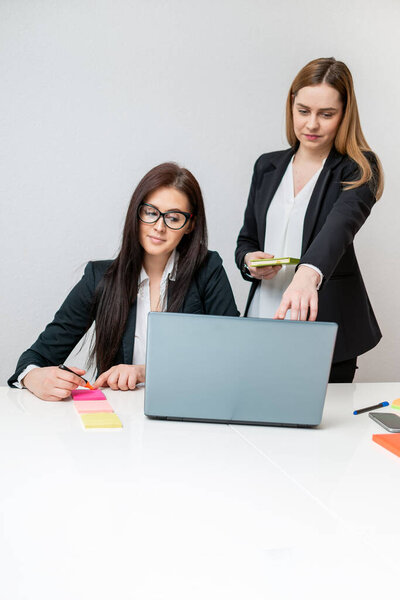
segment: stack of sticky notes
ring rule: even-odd
[[[392,403],[391,406],[394,409],[400,410],[400,398],[395,399]]]
[[[71,392],[75,408],[81,418],[82,423],[85,429],[112,428],[122,428],[122,424],[119,418],[107,400],[104,394],[101,390],[77,389]]]

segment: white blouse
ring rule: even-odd
[[[138,287],[134,346],[132,364],[136,365],[145,364],[146,352],[147,322],[148,313],[151,311],[150,298],[149,278],[143,266],[139,278]],[[176,271],[179,254],[175,249],[171,255],[166,265],[161,279],[160,288],[160,311],[166,311],[167,305],[167,285],[169,280],[175,281]]]
[[[304,219],[312,193],[323,166],[318,170],[296,196],[294,196],[293,167],[293,157],[289,164],[278,188],[267,211],[266,222],[266,229],[264,245],[264,252],[272,254],[276,257],[290,257],[299,258],[301,254]],[[255,293],[248,312],[248,317],[258,317],[273,318],[282,298],[284,292],[292,281],[295,267],[291,265],[282,266],[282,268],[272,280],[262,280]],[[285,317],[290,319],[290,310]]]

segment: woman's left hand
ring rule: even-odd
[[[104,387],[109,387],[114,390],[121,390],[126,391],[135,389],[137,384],[145,382],[145,365],[132,365],[120,364],[110,368],[99,376],[93,384],[95,388]]]
[[[318,309],[318,297],[317,286],[319,282],[320,276],[314,269],[301,265],[295,274],[291,283],[283,294],[281,302],[274,316],[275,319],[284,319],[288,310],[291,309],[291,320],[314,321],[316,320]]]

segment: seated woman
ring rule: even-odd
[[[145,381],[145,353],[147,318],[148,311],[161,311],[239,316],[229,282],[218,253],[207,250],[207,231],[203,199],[198,182],[189,171],[173,163],[163,163],[147,173],[134,191],[128,210],[124,227],[120,252],[115,260],[89,262],[81,280],[72,290],[51,322],[40,335],[35,343],[20,356],[15,374],[7,381],[10,386],[24,386],[41,399],[55,401],[67,398],[72,390],[84,384],[80,376],[86,371],[74,367],[76,375],[55,366],[65,361],[78,342],[95,322],[95,338],[90,359],[96,361],[99,375],[94,387],[108,386],[116,390],[134,389],[137,384]]]

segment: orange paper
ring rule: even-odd
[[[372,440],[391,452],[400,457],[400,433],[391,433],[387,434],[373,434]]]

